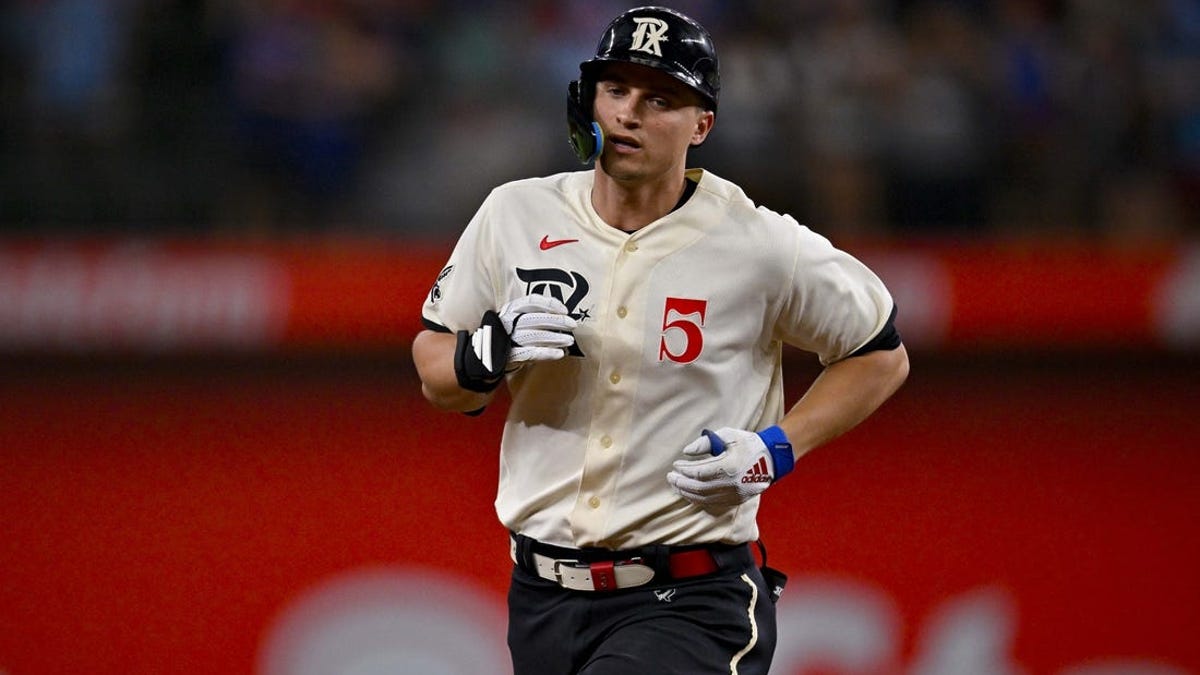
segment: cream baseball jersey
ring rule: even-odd
[[[547,543],[571,547],[629,548],[650,544],[740,543],[757,539],[758,498],[724,510],[704,510],[674,493],[665,478],[683,448],[706,428],[733,427],[756,431],[776,423],[785,411],[780,351],[784,342],[817,354],[824,364],[842,359],[869,341],[887,325],[893,302],[883,283],[863,264],[791,218],[754,205],[737,186],[707,171],[692,169],[687,176],[699,184],[685,205],[630,235],[604,223],[591,205],[592,170],[512,182],[494,189],[467,226],[423,306],[423,323],[435,330],[475,330],[484,311],[531,292],[561,299],[578,322],[572,354],[558,361],[532,363],[507,377],[512,400],[501,441],[497,513],[505,527]]]

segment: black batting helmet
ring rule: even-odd
[[[716,111],[720,88],[718,59],[711,36],[698,22],[675,10],[657,6],[647,6],[628,10],[613,20],[606,29],[597,47],[595,56],[580,64],[581,78],[569,85],[568,116],[571,145],[584,164],[594,158],[602,147],[603,139],[598,127],[592,119],[591,101],[598,72],[607,63],[633,63],[658,69],[677,79],[699,94],[708,109]]]
[[[682,13],[663,7],[649,6],[632,9],[620,15],[610,23],[598,45],[595,56],[580,66],[583,77],[594,80],[594,76],[604,64],[616,62],[634,63],[659,69],[676,78],[700,94],[708,108],[715,111],[720,87],[717,55],[710,35],[700,24]]]

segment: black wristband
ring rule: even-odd
[[[496,312],[490,310],[484,313],[480,328],[474,332],[458,331],[454,360],[455,373],[459,386],[464,389],[480,393],[488,393],[496,389],[503,379],[512,342]]]

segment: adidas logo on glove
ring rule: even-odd
[[[768,483],[773,480],[768,470],[765,457],[761,457],[742,477],[740,481],[744,484],[749,483]]]

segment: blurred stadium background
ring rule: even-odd
[[[460,230],[490,188],[506,180],[577,168],[565,142],[562,95],[608,19],[631,4],[610,1],[262,0],[10,0],[0,11],[0,673],[490,674],[507,672],[503,610],[508,544],[491,511],[502,404],[478,420],[432,412],[421,400],[408,352],[423,298]],[[792,577],[782,601],[778,675],[1017,675],[1175,675],[1200,672],[1200,24],[1197,0],[794,0],[667,2],[703,21],[718,41],[724,82],[716,131],[692,162],[740,183],[759,203],[790,213],[872,264],[894,290],[914,367],[908,385],[869,423],[806,460],[795,481],[765,501],[763,526],[772,561]],[[816,366],[794,354],[793,396]]]

